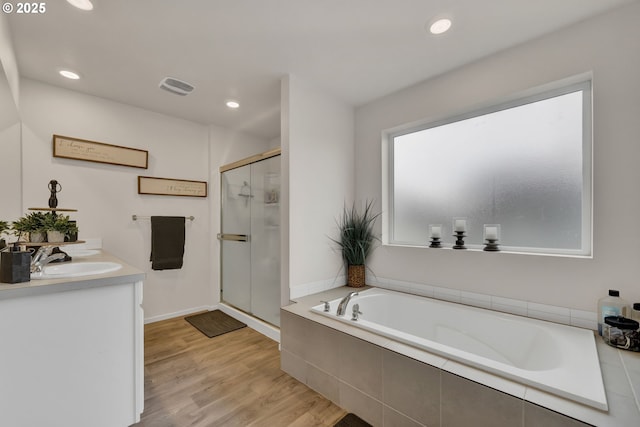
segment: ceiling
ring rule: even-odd
[[[290,73],[309,82],[351,105],[358,106],[498,51],[537,37],[634,0],[246,0],[93,0],[94,10],[89,12],[78,10],[63,0],[47,1],[44,14],[9,14],[8,21],[21,76],[200,123],[238,129],[270,140],[280,134],[280,79]],[[195,86],[194,92],[183,97],[158,89],[159,81],[168,76],[181,79]],[[434,37],[426,29],[433,18],[447,16],[454,22],[451,31]],[[57,70],[71,68],[83,77],[73,82],[60,77]],[[241,107],[232,111],[224,105],[229,98],[237,100]]]

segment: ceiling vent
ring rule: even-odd
[[[165,77],[160,83],[159,87],[172,93],[184,96],[190,93],[194,90],[194,86],[190,85],[190,84],[180,80],[169,77]]]

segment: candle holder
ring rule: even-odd
[[[441,241],[442,229],[442,225],[440,224],[430,224],[429,227],[429,234],[431,239],[429,247],[432,248],[441,248],[442,246]]]
[[[452,236],[456,237],[456,239],[455,243],[452,248],[455,249],[466,249],[466,247],[464,244],[464,237],[466,237],[464,233],[466,232],[462,231],[455,231],[455,234]]]
[[[496,243],[499,239],[501,230],[500,224],[484,224],[484,238],[487,243],[485,244],[484,251],[499,251],[498,244]]]
[[[485,239],[487,242],[483,250],[486,251],[500,251],[499,246],[496,242],[499,240],[497,239]]]

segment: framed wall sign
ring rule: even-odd
[[[203,181],[197,181],[177,179],[152,177],[146,176],[138,176],[138,194],[164,195],[175,196],[207,197],[207,182]]]
[[[141,168],[148,169],[148,151],[144,150],[108,144],[75,138],[57,135],[53,135],[53,156],[55,157],[86,161]]]

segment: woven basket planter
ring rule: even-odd
[[[348,265],[347,282],[347,286],[356,287],[356,288],[365,286],[365,265]]]

